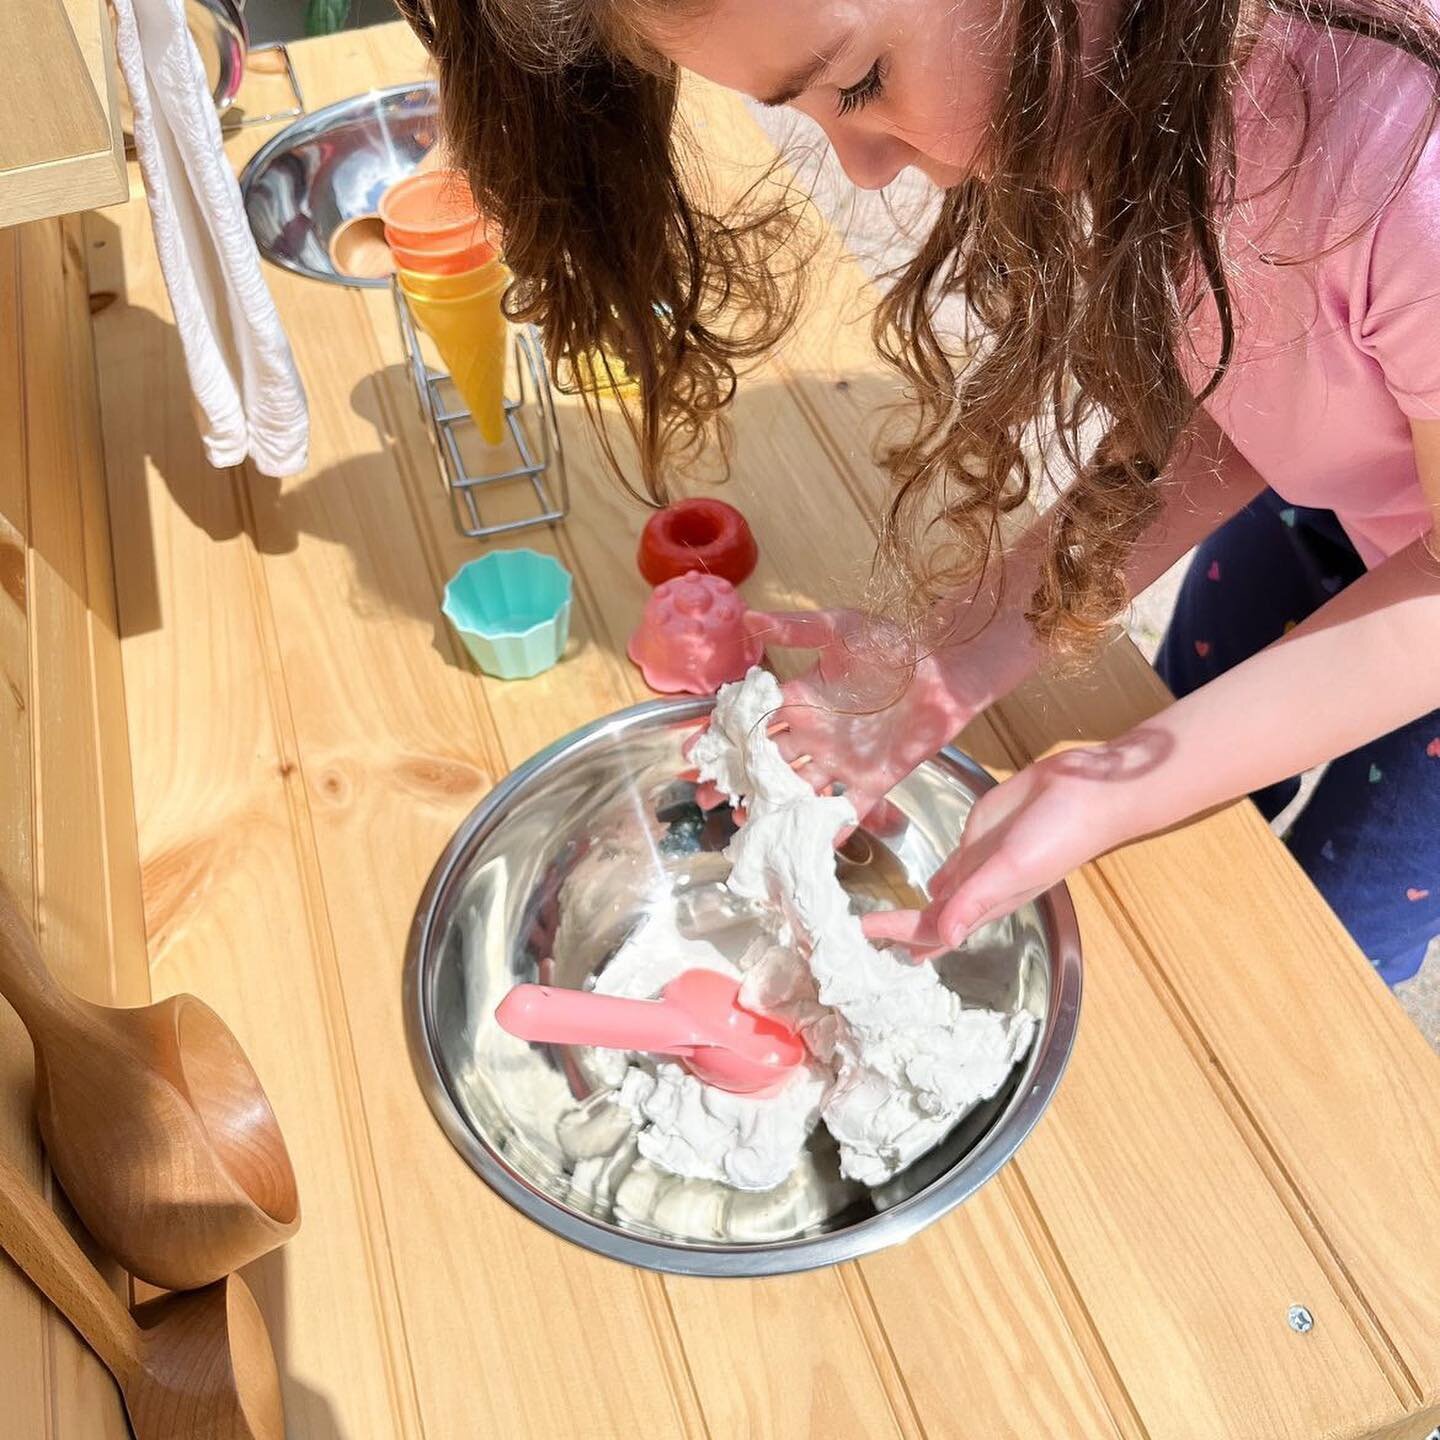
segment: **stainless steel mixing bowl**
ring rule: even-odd
[[[389,280],[357,278],[337,272],[328,250],[331,237],[344,221],[376,212],[380,197],[392,183],[411,173],[439,139],[439,124],[435,84],[426,82],[372,91],[310,113],[271,138],[242,170],[239,182],[249,224],[261,254],[281,267],[324,282],[364,288],[388,288]]]
[[[1039,1020],[1033,1045],[999,1094],[964,1117],[941,1144],[883,1185],[872,1189],[840,1180],[832,1141],[818,1128],[795,1175],[776,1190],[759,1194],[666,1174],[638,1156],[628,1116],[615,1100],[600,1051],[526,1044],[498,1029],[492,1012],[512,984],[535,980],[575,987],[600,970],[647,913],[668,909],[684,933],[701,933],[726,952],[739,953],[758,925],[727,893],[722,850],[734,830],[728,808],[702,815],[681,772],[681,744],[713,702],[675,699],[641,705],[589,726],[534,757],[500,784],[464,822],[433,870],[412,925],[404,984],[409,1040],[421,1086],[447,1135],[478,1174],[505,1199],[551,1231],[602,1254],[649,1268],[687,1274],[751,1276],[795,1271],[843,1261],[905,1239],[964,1200],[1008,1159],[1047,1107],[1067,1061],[1077,1022],[1082,968],[1074,912],[1063,885],[936,962],[944,980],[970,1003],[1029,1008]],[[858,905],[913,903],[957,839],[974,798],[995,782],[978,765],[952,749],[924,766],[890,794],[904,823],[883,837],[860,831],[840,855],[839,875]]]
[[[185,0],[182,7],[187,27],[195,44],[216,109],[223,113],[234,104],[244,77],[249,46],[249,34],[243,0]],[[116,99],[122,131],[128,143],[133,142],[133,108],[127,88],[121,85]]]

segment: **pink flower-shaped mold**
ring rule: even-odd
[[[630,659],[640,668],[649,687],[663,693],[712,694],[722,684],[738,680],[762,657],[763,643],[753,629],[750,615],[732,583],[718,576],[692,571],[656,586],[645,606],[641,621],[626,647]]]

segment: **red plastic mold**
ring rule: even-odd
[[[739,586],[753,571],[758,559],[758,549],[751,529],[740,511],[725,502],[708,498],[694,498],[678,502],[653,513],[641,532],[637,560],[640,573],[653,586],[694,571],[717,576]]]

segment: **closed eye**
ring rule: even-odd
[[[883,59],[878,58],[861,80],[852,86],[840,88],[837,93],[837,108],[840,115],[844,116],[860,110],[883,95],[885,80],[885,68]]]

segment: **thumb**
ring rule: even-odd
[[[910,963],[918,965],[932,959],[946,950],[935,931],[933,920],[928,912],[909,910],[871,912],[861,918],[862,931],[868,940],[900,946],[907,950]]]
[[[952,888],[934,901],[926,912],[941,942],[956,947],[983,925],[1016,908],[1016,902],[1003,874],[1004,865],[1001,857],[992,857],[956,881]]]
[[[769,612],[751,611],[749,617],[750,632],[767,643],[781,648],[820,649],[832,643],[838,637],[838,623],[835,613],[828,611]]]
[[[936,947],[940,942],[933,918],[928,911],[908,910],[887,910],[867,913],[861,917],[861,928],[866,938],[873,941],[887,941],[922,948]]]

